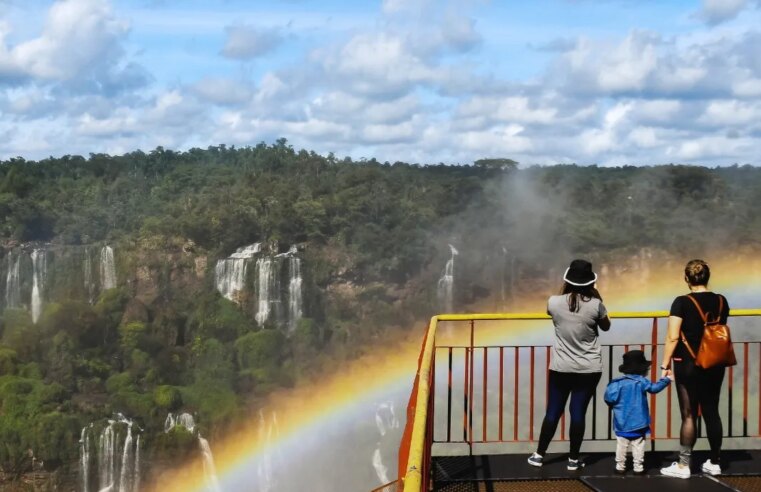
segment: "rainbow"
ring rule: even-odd
[[[324,490],[368,490],[380,484],[371,476],[366,482],[350,483],[352,458],[368,464],[370,457],[365,455],[359,457],[354,449],[344,450],[345,459],[330,469],[309,470],[310,455],[329,453],[325,448],[335,444],[334,436],[343,433],[348,445],[366,438],[352,432],[363,427],[356,422],[369,422],[368,410],[393,396],[407,398],[414,378],[423,326],[402,340],[389,341],[385,346],[361,357],[324,380],[272,395],[267,406],[278,410],[279,433],[267,444],[260,434],[259,418],[255,418],[241,429],[212,442],[222,491],[256,490],[257,466],[264,460],[282,460],[288,474],[303,475],[304,484],[316,483],[315,472],[327,475],[332,486],[325,486]],[[687,290],[681,280],[681,266],[658,265],[650,270],[657,273],[639,283],[633,282],[624,273],[608,280],[601,278],[601,290],[611,311],[668,309],[671,298]],[[760,295],[758,279],[761,262],[755,257],[749,262],[734,256],[730,261],[710,260],[714,272],[711,284],[717,291],[748,294],[752,287],[754,296]],[[157,491],[208,491],[201,467],[194,465],[158,477],[151,489]],[[488,330],[480,342],[509,341],[521,336],[521,344],[534,343],[542,335],[537,333],[536,326],[513,322],[503,324],[496,330]],[[543,311],[543,306],[537,301],[530,301],[525,311]],[[733,305],[732,308],[752,308],[761,305],[753,297],[754,305]],[[397,415],[403,413],[403,408],[397,408]],[[310,490],[323,490],[316,485]],[[395,478],[392,468],[390,478]]]

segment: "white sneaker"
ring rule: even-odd
[[[721,474],[721,469],[719,464],[713,464],[710,459],[703,463],[702,468],[702,472],[708,474],[712,476],[717,476]]]
[[[673,462],[669,467],[661,468],[661,474],[666,476],[685,479],[689,479],[691,474],[689,467],[680,466],[678,462]]]

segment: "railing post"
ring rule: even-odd
[[[500,346],[499,349],[499,355],[500,359],[499,368],[499,416],[498,420],[499,424],[499,441],[502,442],[503,440],[503,413],[504,409],[503,404],[504,382],[504,347]]]
[[[474,330],[475,320],[471,319],[470,324],[470,371],[469,394],[469,413],[468,424],[469,450],[470,456],[472,456],[473,446],[473,434],[472,430],[473,420],[473,404],[474,382],[474,361],[475,357],[474,344]]]
[[[518,442],[518,421],[519,399],[519,347],[515,346],[514,349],[514,389],[513,434],[513,440]]]
[[[743,358],[744,362],[743,379],[743,437],[748,437],[748,408],[749,386],[749,346],[748,342],[743,342]]]
[[[453,388],[452,387],[452,377],[453,369],[452,371],[453,359],[453,348],[449,346],[448,351],[448,385],[447,408],[447,437],[446,441],[451,443],[451,428],[452,424],[451,419],[452,397]]]
[[[651,339],[651,379],[653,382],[656,378],[656,373],[657,369],[655,368],[661,365],[656,366],[657,362],[658,330],[658,318],[653,316]],[[656,395],[651,393],[650,398],[651,440],[651,451],[655,451],[656,425]]]
[[[483,442],[487,442],[487,385],[488,363],[487,365],[488,357],[488,347],[484,346],[483,351],[483,389],[482,387],[483,395],[482,422],[482,438]]]

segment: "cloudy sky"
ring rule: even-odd
[[[526,165],[565,162],[610,165],[680,162],[710,165],[761,164],[761,0],[443,0],[180,0],[0,0],[0,159],[21,156],[30,160],[68,154],[121,153],[160,146],[177,150],[221,144],[244,146],[286,137],[294,147],[356,158],[427,163],[469,163],[481,157],[510,157]]]

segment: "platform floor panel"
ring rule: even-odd
[[[723,477],[718,477],[720,481],[728,485],[741,492],[761,492],[761,476],[750,477],[746,476],[721,476]]]
[[[701,476],[693,476],[689,479],[680,479],[649,475],[641,477],[583,477],[582,481],[588,485],[593,491],[604,492],[612,491],[619,492],[641,492],[646,490],[676,492],[731,492],[733,488],[717,480]]]
[[[434,487],[434,491],[439,492],[592,492],[592,489],[579,480],[575,479],[567,479],[563,480],[539,480],[511,481],[453,482],[441,484]]]
[[[563,491],[590,490],[624,492],[645,490],[652,487],[659,491],[684,491],[703,492],[736,490],[752,492],[761,492],[761,451],[727,451],[722,454],[723,475],[717,479],[701,476],[700,465],[709,457],[706,453],[696,452],[693,457],[692,477],[688,480],[666,477],[660,475],[660,468],[668,465],[678,458],[675,452],[651,452],[646,454],[644,476],[636,476],[632,473],[630,461],[628,474],[622,476],[615,474],[615,463],[613,453],[595,453],[581,454],[587,466],[578,471],[567,471],[567,454],[547,454],[542,467],[533,467],[526,462],[528,455],[515,454],[443,457],[433,457],[434,490],[458,492],[536,491],[553,490]]]

